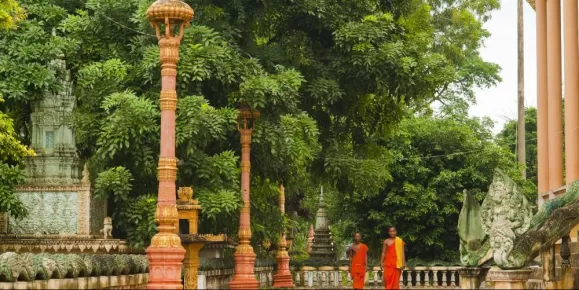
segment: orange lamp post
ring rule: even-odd
[[[243,206],[240,212],[240,221],[238,234],[239,240],[239,245],[235,248],[234,258],[235,264],[234,271],[234,275],[230,283],[230,289],[258,289],[259,283],[254,275],[254,264],[256,256],[250,242],[251,238],[250,219],[250,149],[252,134],[255,122],[260,116],[259,112],[251,109],[247,106],[243,104],[240,108],[238,118],[238,129],[240,133],[241,153],[241,187],[243,199]]]
[[[178,213],[176,205],[176,190],[177,160],[175,154],[175,124],[177,100],[176,86],[177,64],[179,56],[179,46],[184,34],[184,30],[188,25],[194,13],[190,6],[179,0],[156,0],[147,11],[147,18],[156,32],[160,49],[161,71],[162,80],[160,97],[161,123],[160,157],[158,165],[158,202],[155,215],[158,226],[158,233],[151,239],[151,244],[146,251],[149,262],[150,273],[147,289],[183,289],[181,277],[181,270],[186,250],[182,247],[180,238],[176,233],[175,225],[178,220]]]

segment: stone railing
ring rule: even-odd
[[[229,282],[232,278],[234,273],[234,269],[215,269],[217,270],[199,271],[198,274],[198,289],[229,289]],[[273,275],[274,267],[270,266],[264,267],[255,267],[255,274],[256,278],[259,282],[261,288],[270,288],[273,284]]]
[[[417,266],[413,267],[408,267],[403,271],[400,283],[400,287],[411,288],[445,288],[452,289],[460,288],[459,283],[458,267],[434,266]],[[352,284],[352,280],[347,266],[337,267],[326,266],[324,267],[312,267],[304,266],[299,269],[293,268],[292,273],[295,285],[301,288],[349,288]],[[366,273],[366,287],[383,287],[382,272],[379,267],[374,267]]]
[[[110,254],[77,254],[21,253],[7,252],[0,255],[0,289],[92,289],[115,288],[137,288],[146,284],[148,276],[148,262],[145,255]]]

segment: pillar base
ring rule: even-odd
[[[182,262],[185,256],[185,250],[181,247],[168,247],[166,248],[150,247],[145,250],[149,261],[149,281],[147,285],[147,289],[183,289],[181,277],[181,272]]]
[[[487,280],[488,280],[494,283],[494,289],[526,289],[526,283],[529,279],[533,272],[533,271],[529,269],[507,270],[503,270],[496,268],[492,268],[487,275]]]
[[[460,285],[461,289],[480,289],[481,283],[484,281],[489,269],[488,268],[474,267],[465,267],[458,269],[458,271],[460,278]]]
[[[286,255],[276,258],[277,262],[277,273],[273,277],[273,288],[293,288],[294,286],[293,282],[293,278],[289,268],[289,261],[290,259],[286,251]]]
[[[235,272],[233,277],[229,285],[231,289],[258,289],[259,285],[259,281],[255,278],[254,269],[254,265],[256,257],[256,254],[252,252],[242,253],[234,253],[235,268]]]

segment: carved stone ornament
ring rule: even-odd
[[[496,265],[502,269],[521,269],[526,266],[543,251],[553,246],[556,241],[567,235],[574,226],[579,223],[579,180],[568,186],[565,193],[545,203],[533,217],[531,213],[531,208],[526,199],[520,192],[516,184],[501,171],[497,169],[488,193],[481,208],[481,217],[483,229],[489,238],[484,241],[478,250],[468,247],[461,239],[461,262],[466,266],[479,266],[493,258]],[[490,249],[492,256],[488,255]],[[476,221],[476,217],[470,220]]]
[[[92,236],[68,235],[9,235],[2,236],[0,247],[0,252],[6,252],[10,251],[19,252],[55,252],[64,253],[69,252],[92,253],[142,253],[142,250],[130,248],[124,241],[112,239],[105,240],[101,239],[96,239]]]
[[[112,231],[113,227],[112,222],[112,218],[110,217],[105,217],[104,221],[104,225],[103,229],[100,230],[101,234],[103,234],[103,239],[107,239],[112,238]]]
[[[178,194],[179,200],[184,201],[188,201],[192,200],[194,192],[192,187],[180,187],[178,190]]]
[[[486,276],[487,280],[495,282],[500,281],[527,281],[534,271],[530,269],[506,270],[501,270],[496,268],[492,268]]]

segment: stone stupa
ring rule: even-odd
[[[31,117],[32,133],[32,147],[37,155],[29,158],[25,161],[27,183],[15,189],[15,195],[28,209],[28,215],[21,219],[16,219],[6,213],[0,213],[0,252],[8,251],[23,252],[105,252],[124,251],[128,248],[124,241],[113,239],[103,239],[102,235],[106,213],[106,201],[96,199],[91,193],[91,187],[86,164],[83,171],[83,164],[77,154],[74,131],[72,125],[72,115],[76,106],[76,99],[73,93],[73,83],[63,58],[51,61],[51,65],[61,72],[61,89],[58,93],[47,92],[43,99],[33,104]]]
[[[329,225],[328,215],[326,209],[326,205],[324,199],[323,188],[322,186],[320,195],[319,206],[316,215],[315,235],[313,240],[312,249],[310,253],[310,259],[315,260],[334,261],[336,258],[336,254],[334,248],[330,230]]]

